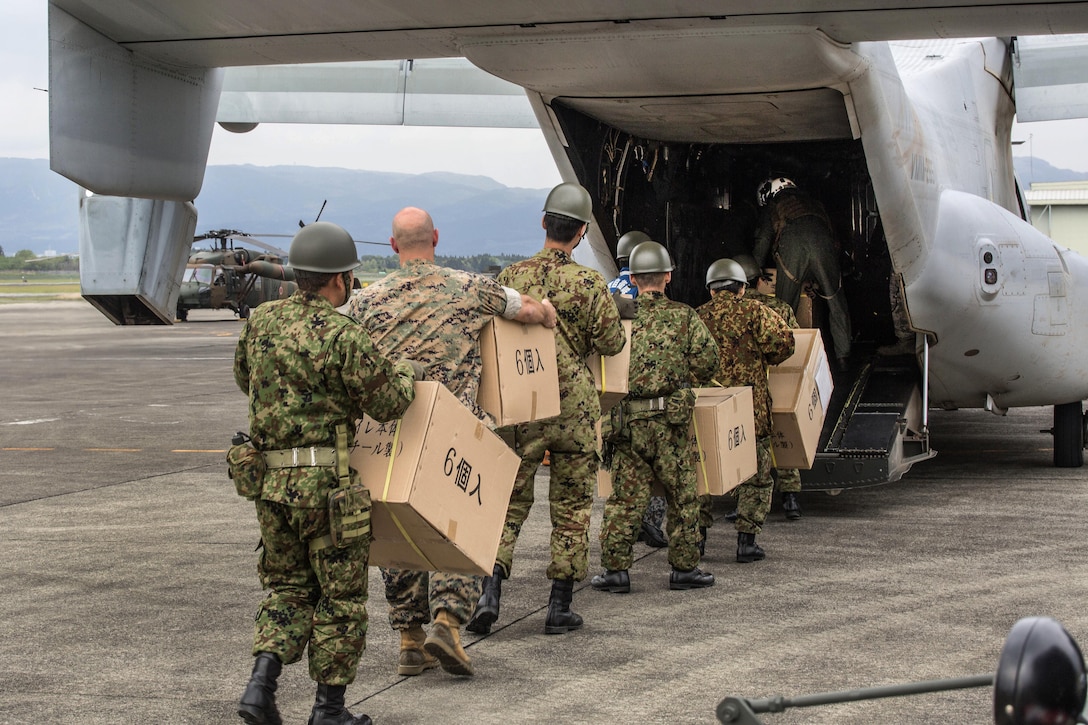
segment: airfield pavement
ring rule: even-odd
[[[437,669],[409,679],[395,675],[398,641],[389,627],[380,576],[372,568],[369,643],[347,700],[354,713],[368,712],[378,725],[417,723],[712,723],[721,698],[791,696],[919,680],[993,673],[1010,626],[1026,615],[1058,618],[1079,642],[1088,644],[1088,470],[1051,468],[1050,409],[1033,407],[998,417],[982,411],[933,412],[930,421],[937,458],[918,465],[900,483],[841,493],[803,495],[804,519],[787,523],[776,506],[759,540],[769,555],[761,564],[736,564],[734,529],[720,520],[711,530],[703,567],[716,575],[717,585],[706,590],[669,591],[666,553],[637,544],[630,595],[605,594],[578,583],[572,607],[586,619],[582,631],[546,636],[547,468],[537,475],[537,503],[519,541],[513,577],[504,584],[500,620],[490,636],[464,635],[478,675],[455,678]],[[236,496],[225,472],[224,453],[233,432],[246,428],[247,402],[232,380],[232,355],[241,323],[226,314],[194,310],[188,323],[165,327],[115,327],[83,300],[0,306],[0,581],[0,723],[231,723],[251,666],[251,626],[261,594],[255,571],[258,531],[251,504]],[[802,709],[761,716],[768,725],[807,723],[992,723],[991,689],[981,688]],[[306,723],[314,691],[303,663],[285,668],[277,697],[286,723]],[[597,572],[601,500],[596,501],[591,536],[591,573]]]

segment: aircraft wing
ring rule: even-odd
[[[216,120],[230,130],[249,130],[256,123],[321,123],[342,124],[537,128],[537,122],[522,88],[484,72],[462,58],[355,62],[230,68],[225,72]]]
[[[1088,34],[1059,36],[1022,36],[1015,39],[1013,68],[1018,122],[1057,120],[1088,117]]]

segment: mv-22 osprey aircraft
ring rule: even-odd
[[[807,489],[835,489],[899,479],[912,464],[931,456],[926,410],[1054,405],[1055,464],[1082,466],[1088,373],[1088,262],[1034,230],[1013,175],[1010,134],[1015,113],[1021,121],[1088,116],[1088,38],[1062,34],[1088,33],[1088,2],[1029,0],[831,0],[819,3],[776,0],[662,2],[591,0],[575,3],[328,0],[319,4],[280,0],[51,0],[49,4],[51,167],[99,196],[84,199],[81,258],[91,270],[121,256],[141,269],[135,285],[83,274],[83,293],[119,323],[168,322],[195,221],[194,200],[201,185],[214,122],[241,133],[261,122],[540,126],[564,180],[581,182],[593,194],[595,221],[577,259],[613,276],[615,240],[626,231],[639,229],[668,246],[676,263],[671,296],[695,305],[706,299],[703,274],[712,260],[750,250],[756,190],[768,177],[786,176],[824,202],[839,240],[855,343],[848,376],[839,376],[815,467],[804,475]],[[915,335],[914,354],[884,359],[873,352],[894,339],[890,289],[902,295],[904,320]]]

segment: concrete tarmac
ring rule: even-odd
[[[1080,643],[1088,643],[1087,471],[1052,468],[1051,409],[1012,410],[1005,419],[980,411],[932,412],[931,427],[938,457],[915,467],[902,482],[840,494],[806,493],[802,520],[788,523],[776,506],[759,538],[769,557],[759,564],[734,563],[734,529],[720,520],[711,530],[703,568],[716,574],[717,585],[706,590],[669,591],[666,553],[637,544],[630,595],[605,594],[577,584],[572,608],[586,618],[583,630],[555,637],[542,633],[550,583],[544,578],[548,547],[547,468],[537,475],[537,502],[518,543],[513,576],[504,585],[500,619],[490,636],[465,635],[477,676],[456,678],[437,669],[409,679],[395,675],[398,641],[389,627],[380,576],[372,570],[369,643],[347,700],[354,713],[368,712],[379,725],[415,723],[711,723],[723,697],[791,696],[903,682],[992,673],[1009,630],[1022,616],[1045,615],[1058,619]],[[252,504],[235,495],[223,456],[234,431],[247,429],[247,403],[230,372],[240,322],[228,314],[194,310],[189,323],[166,327],[116,327],[83,301],[0,305],[0,723],[241,723],[234,710],[251,668],[252,619],[262,595],[255,572],[258,531]],[[802,709],[761,716],[768,725],[807,723],[992,723],[992,692],[985,688]],[[314,689],[302,663],[285,667],[277,697],[286,723],[306,723]],[[599,499],[593,513],[591,572],[598,571]]]

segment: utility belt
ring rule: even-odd
[[[620,404],[624,405],[628,414],[652,412],[664,412],[667,406],[668,398],[664,396],[649,398],[624,399]]]
[[[228,452],[228,470],[239,494],[250,500],[260,498],[265,474],[268,470],[316,467],[337,469],[338,486],[328,493],[328,507],[330,534],[309,541],[310,553],[333,547],[343,547],[362,537],[369,540],[371,533],[370,513],[371,505],[369,493],[362,483],[352,484],[350,472],[347,423],[336,425],[336,447],[313,446],[260,452],[251,446],[248,437],[240,433],[232,440],[234,444]]]

